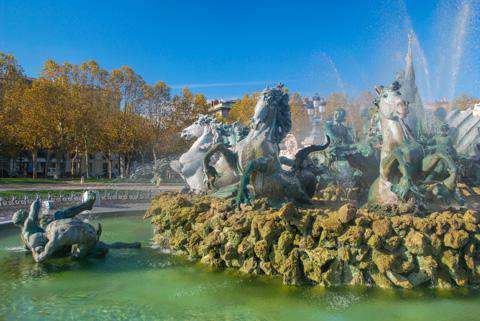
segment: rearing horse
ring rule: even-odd
[[[400,86],[398,82],[394,82],[390,87],[376,87],[377,96],[375,103],[378,109],[382,133],[382,141],[379,176],[370,188],[369,201],[379,204],[395,204],[406,201],[411,197],[424,199],[424,191],[417,187],[426,182],[424,178],[434,171],[442,168],[444,179],[440,183],[442,189],[451,192],[455,191],[457,178],[457,168],[453,160],[448,154],[439,152],[429,155],[425,155],[424,149],[415,139],[405,120],[409,111],[407,104],[399,92]]]
[[[239,182],[237,193],[237,204],[248,202],[254,197],[265,197],[274,205],[287,201],[293,201],[299,203],[308,203],[313,193],[311,189],[312,179],[315,180],[315,176],[309,174],[304,166],[304,161],[309,153],[325,149],[330,142],[327,136],[327,144],[319,146],[311,146],[298,152],[289,172],[281,168],[282,164],[279,157],[279,144],[291,129],[291,118],[288,94],[283,89],[281,85],[275,88],[264,90],[257,101],[250,131],[246,137],[230,149],[223,144],[217,144],[208,151],[204,158],[204,167],[210,188],[220,188],[225,187],[227,183],[217,184],[217,177],[220,181],[223,175],[236,172],[236,179],[230,180],[230,184]],[[224,166],[210,166],[210,158],[217,152],[221,153],[226,161]],[[247,185],[253,186],[253,195],[248,191]]]
[[[217,130],[219,123],[213,117],[206,115],[199,115],[198,119],[188,127],[182,130],[181,135],[182,138],[187,139],[197,138],[196,140],[187,152],[181,155],[179,159],[171,162],[170,167],[175,171],[180,174],[187,184],[190,190],[196,193],[201,193],[206,191],[207,187],[204,179],[202,159],[211,146],[217,143],[223,139]]]

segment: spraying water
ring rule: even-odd
[[[412,36],[413,45],[414,49],[417,53],[418,57],[418,64],[421,69],[423,73],[427,92],[427,99],[432,99],[433,97],[431,85],[429,64],[427,60],[426,56],[417,36],[413,28],[410,32]]]
[[[333,72],[333,74],[337,82],[337,84],[340,89],[342,93],[346,93],[346,87],[344,82],[339,71],[336,66],[336,65],[329,55],[325,54],[327,53],[322,53],[324,58],[327,63],[331,68]]]
[[[405,0],[384,1],[377,7],[376,14],[377,20],[372,22],[372,36],[377,47],[373,49],[371,64],[359,66],[359,74],[355,77],[349,75],[349,79],[354,78],[362,80],[362,84],[368,91],[370,85],[379,82],[388,83],[397,71],[404,69],[405,65],[403,58],[406,52],[408,35],[410,35],[414,62],[416,70],[416,84],[423,102],[428,104],[437,100],[452,100],[459,94],[461,81],[465,89],[472,91],[472,95],[479,95],[474,91],[478,88],[480,65],[480,43],[479,38],[480,30],[480,0],[439,0],[433,7],[432,24],[426,26],[421,29],[416,29]],[[310,78],[309,85],[328,90],[340,90],[351,95],[352,85],[345,82],[345,78],[341,74],[335,57],[319,51],[311,58],[311,65],[307,70]],[[362,69],[366,66],[368,71],[362,76]]]
[[[454,32],[453,34],[454,38],[452,44],[451,69],[450,98],[453,99],[456,92],[456,88],[458,80],[462,57],[464,53],[465,45],[465,39],[466,39],[468,23],[470,19],[471,15],[471,6],[469,1],[465,1],[460,5],[460,9],[456,20]]]
[[[415,56],[418,57],[418,61],[417,65],[423,73],[423,78],[425,83],[427,99],[432,99],[433,97],[430,76],[430,71],[429,64],[422,46],[416,33],[413,27],[413,25],[404,0],[401,0],[399,4],[400,6],[400,11],[404,18],[405,27],[405,31],[409,37],[412,37],[412,42],[413,48],[415,52]]]

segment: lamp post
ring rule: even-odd
[[[310,135],[304,140],[303,144],[305,145],[322,144],[324,140],[324,136],[322,126],[323,117],[325,112],[326,104],[326,100],[317,94],[312,97],[312,100],[307,99],[305,103],[307,109],[307,113],[312,124],[312,129]]]

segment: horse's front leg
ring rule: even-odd
[[[210,163],[211,158],[215,153],[220,152],[224,156],[229,166],[233,169],[231,170],[237,171],[238,165],[237,158],[236,154],[227,148],[225,144],[219,143],[212,146],[205,155],[203,159],[203,167],[204,173],[207,179],[207,188],[211,189],[215,187],[215,182],[218,176],[219,176],[216,170]]]
[[[406,201],[410,194],[415,199],[419,201],[423,201],[425,197],[422,191],[414,184],[413,179],[415,173],[417,172],[416,165],[409,160],[405,158],[403,154],[400,154],[398,158],[399,165],[398,169],[401,174],[400,180],[397,185],[393,189],[394,191],[401,200]]]
[[[248,161],[246,166],[241,177],[236,199],[237,207],[238,209],[242,203],[251,203],[252,197],[248,192],[248,186],[250,182],[251,175],[255,172],[266,172],[268,165],[268,157],[261,157],[256,159]]]
[[[404,154],[400,150],[395,150],[392,155],[392,166],[395,160],[398,162],[398,169],[400,176],[398,183],[392,187],[392,190],[401,200],[406,201],[409,192],[416,192],[412,190],[413,186],[412,175],[414,170],[412,165],[406,158]]]
[[[382,179],[389,182],[392,180],[391,173],[392,173],[395,162],[397,162],[397,157],[395,154],[391,154],[381,159],[379,171],[380,177]]]
[[[207,180],[207,187],[208,189],[212,189],[215,185],[216,178],[218,177],[218,173],[214,167],[210,165],[210,160],[216,152],[220,149],[222,144],[215,144],[208,150],[203,159],[203,168],[204,174]]]

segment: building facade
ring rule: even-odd
[[[230,100],[226,101],[220,100],[215,100],[211,101],[211,108],[209,109],[209,113],[219,118],[227,118],[229,114],[229,113],[236,101],[237,100]]]

